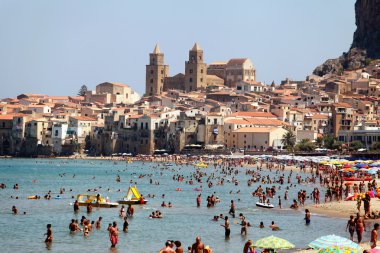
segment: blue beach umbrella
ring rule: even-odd
[[[357,244],[346,238],[334,235],[326,235],[328,236],[323,236],[311,242],[308,246],[316,250],[324,249],[328,247],[334,246],[345,247],[353,248],[359,250],[360,250],[360,246]]]

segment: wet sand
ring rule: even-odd
[[[356,206],[357,202],[355,201],[332,201],[334,202],[321,203],[323,204],[315,205],[311,205],[305,206],[304,210],[305,208],[309,209],[311,213],[317,214],[325,216],[341,218],[346,218],[348,219],[350,215],[355,215],[358,211]],[[372,198],[371,201],[371,213],[372,211],[379,212],[380,210],[380,199],[376,198]],[[365,215],[364,214],[363,204],[360,211],[361,215]],[[372,220],[374,219],[369,219]]]

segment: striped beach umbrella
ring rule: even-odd
[[[291,243],[284,239],[273,236],[268,236],[270,237],[267,237],[260,239],[253,244],[254,246],[255,247],[267,249],[291,249],[295,247],[295,245]]]
[[[360,246],[357,244],[346,238],[334,235],[326,235],[328,236],[323,236],[311,242],[308,246],[311,248],[318,250],[333,246],[343,247],[347,247],[355,249],[360,250]]]
[[[358,249],[354,248],[346,247],[332,246],[330,247],[329,247],[319,250],[318,253],[357,253],[359,252]]]

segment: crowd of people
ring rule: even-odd
[[[324,202],[339,200],[352,194],[363,193],[376,189],[376,180],[367,183],[361,182],[357,184],[344,184],[343,180],[337,170],[329,169],[322,169],[320,164],[311,162],[289,160],[283,161],[272,158],[256,160],[246,158],[238,159],[222,159],[211,159],[207,161],[214,170],[206,171],[197,168],[187,176],[179,173],[175,168],[165,167],[166,170],[170,170],[178,173],[172,176],[173,181],[182,182],[189,185],[196,183],[201,185],[193,190],[202,192],[202,187],[211,188],[228,184],[236,186],[236,194],[240,193],[239,187],[243,183],[236,178],[239,173],[245,173],[247,187],[258,185],[251,193],[252,198],[257,198],[259,203],[275,204],[275,198],[281,210],[284,206],[284,201],[288,201],[290,191],[297,189],[297,198],[292,200],[289,208],[298,209],[305,206],[308,199],[318,206],[321,202],[321,191],[325,192]],[[224,230],[226,240],[231,236],[231,223],[240,225],[240,235],[247,236],[250,227],[254,227],[242,213],[239,214],[239,220],[234,220],[236,216],[236,206],[240,201],[240,197],[236,200],[230,200],[226,214],[215,215],[212,220],[216,221],[223,220],[223,224],[219,224]],[[355,232],[357,233],[358,242],[362,242],[362,236],[365,229],[364,218],[376,217],[376,212],[371,212],[370,205],[371,198],[366,194],[365,198],[358,198],[358,212],[360,208],[364,204],[365,217],[360,217],[359,212],[356,218],[352,216],[346,225],[352,240]],[[101,228],[102,216],[95,221],[91,221],[83,216],[81,220],[72,219],[69,228],[71,233],[83,232],[83,236],[89,237],[94,226],[97,230]],[[123,232],[128,232],[129,221],[128,217],[133,216],[135,211],[132,205],[128,205],[127,211],[123,204],[119,211],[119,217],[123,219]],[[165,247],[159,251],[162,253],[173,252],[184,252],[181,241],[165,241]],[[195,243],[186,250],[190,253],[211,252],[211,248],[203,244],[200,237],[197,237]],[[117,246],[118,240],[118,230],[117,223],[113,222],[107,227],[112,248]],[[212,208],[221,203],[220,198],[215,193],[205,197],[206,208]],[[181,165],[191,165],[196,159],[192,158],[185,160],[165,160],[166,163],[171,162]],[[52,225],[48,223],[45,243],[53,243]],[[138,179],[149,178],[149,184],[160,185],[160,181],[151,179],[153,174],[139,174]],[[160,219],[164,217],[160,210],[154,210],[148,218]],[[156,158],[147,156],[138,158],[141,163],[157,162]],[[306,207],[304,218],[306,226],[311,223],[311,212]],[[318,179],[320,187],[315,186],[313,190],[308,192],[301,187],[306,184],[312,184],[317,185]],[[244,246],[244,253],[252,252],[253,245],[250,239]],[[202,207],[202,193],[196,193],[196,207]],[[273,220],[268,227],[274,231],[281,229]],[[161,208],[167,208],[174,207],[171,202],[162,201]],[[76,200],[73,205],[74,212],[80,212],[79,204]],[[160,176],[163,176],[162,164],[157,163],[151,168],[161,168]],[[92,213],[92,204],[88,203],[86,209],[88,213]],[[18,214],[18,209],[13,205],[11,213]],[[262,221],[256,226],[261,229],[266,227]],[[155,198],[156,193],[148,193],[147,198]],[[272,175],[264,175],[264,170],[269,170]],[[121,182],[121,177],[117,174],[116,182]],[[60,188],[60,194],[65,194],[65,188]],[[19,184],[12,186],[15,190],[19,189]],[[297,174],[297,169],[306,174]],[[377,233],[373,232],[373,238],[377,238]],[[2,189],[6,188],[6,184],[1,184]],[[50,190],[45,196],[51,196]],[[285,169],[289,169],[289,173],[285,173]],[[278,194],[282,189],[283,195]],[[175,191],[181,191],[180,187]],[[165,193],[161,197],[165,199]],[[377,225],[375,231],[379,230]],[[129,183],[136,183],[134,180]]]

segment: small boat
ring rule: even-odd
[[[127,194],[124,198],[117,201],[120,204],[132,205],[147,204],[148,201],[144,199],[138,191],[136,186],[132,186],[134,187],[129,187]]]
[[[193,165],[196,167],[199,168],[208,168],[208,164],[207,164],[203,162],[199,162]]]
[[[274,205],[272,204],[267,204],[259,202],[256,202],[256,206],[264,208],[270,208],[268,209],[274,208]]]
[[[165,163],[164,166],[166,167],[173,166],[173,164],[169,163]]]
[[[77,196],[77,200],[79,204],[79,206],[86,206],[90,203],[93,207],[110,208],[115,208],[119,206],[119,204],[114,202],[109,202],[109,200],[103,197],[99,194],[100,195],[88,194],[80,194],[78,195]]]

